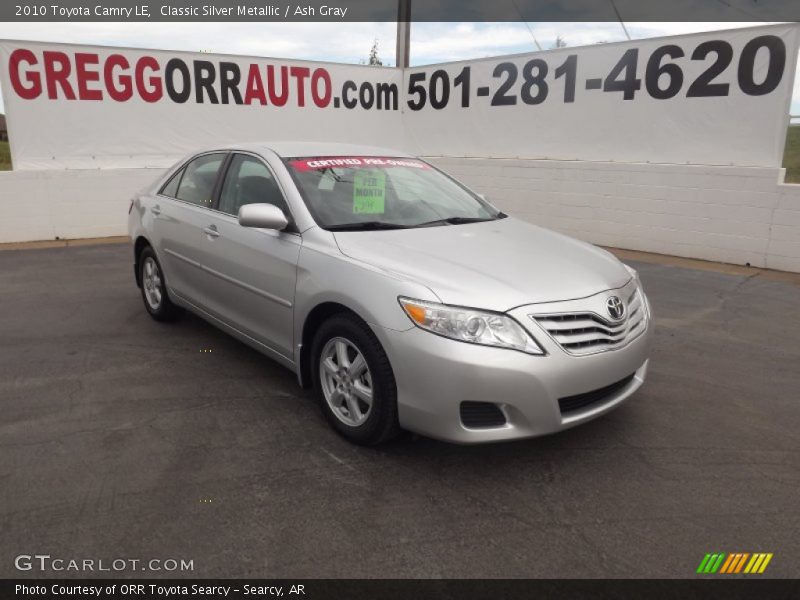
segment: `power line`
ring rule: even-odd
[[[764,22],[768,22],[752,13],[737,6],[731,5],[728,0],[715,0],[719,3],[723,5],[732,10],[737,11],[757,21]]]
[[[529,24],[525,19],[515,1],[516,0],[510,0],[513,6],[528,30],[537,48],[538,48],[541,52],[542,48],[535,36],[532,29]]]
[[[614,0],[609,0],[612,7],[623,30],[628,41],[632,40],[629,33],[615,4]]]

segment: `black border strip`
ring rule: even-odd
[[[240,580],[230,579],[94,579],[5,579],[0,585],[0,595],[4,600],[30,598],[45,600],[68,600],[92,598],[112,599],[124,598],[185,600],[191,598],[239,600],[273,598],[312,600],[342,599],[355,600],[410,600],[439,599],[476,600],[480,599],[529,600],[533,598],[646,598],[650,600],[664,598],[712,600],[716,598],[731,600],[762,598],[774,600],[796,598],[800,592],[800,581],[789,579],[764,579],[759,576],[735,576],[699,576],[695,579],[586,579],[564,580],[547,579],[403,580],[257,579]],[[245,586],[282,587],[282,596],[251,593],[245,594]],[[227,595],[222,593],[198,594],[192,586],[229,588]],[[37,587],[38,593],[23,593],[17,586]],[[90,588],[101,588],[101,594],[77,591],[84,586]],[[302,593],[290,593],[293,587],[302,586]],[[138,593],[131,592],[131,586],[143,586]],[[170,592],[158,594],[158,586]]]
[[[655,21],[690,22],[708,21],[749,22],[800,21],[800,3],[795,0],[581,0],[432,0],[308,0],[296,3],[262,0],[166,0],[150,3],[145,0],[17,0],[0,3],[0,20],[12,22],[188,22],[343,22],[347,21],[394,22],[401,15],[409,15],[412,22],[613,22],[621,19],[627,22]],[[313,10],[297,10],[309,7]]]

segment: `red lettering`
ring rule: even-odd
[[[275,93],[274,66],[269,64],[267,67],[268,87],[269,99],[272,105],[280,107],[286,104],[288,97],[288,70],[286,66],[282,66],[280,69],[281,75],[281,95],[277,96]]]
[[[88,84],[99,81],[99,71],[87,69],[89,65],[97,65],[99,61],[97,54],[81,53],[75,53],[75,59],[76,75],[78,91],[78,97],[82,100],[90,100],[97,101],[102,100],[102,94],[100,90],[94,89],[89,89]]]
[[[261,105],[266,105],[267,102],[258,64],[251,64],[249,70],[248,75],[247,86],[244,99],[244,104],[252,104],[253,99],[257,99]]]
[[[306,67],[291,67],[290,71],[292,76],[297,80],[297,103],[299,107],[305,107],[304,98],[304,81],[306,77],[308,77],[310,73],[310,69]]]
[[[112,54],[107,59],[104,66],[104,82],[109,96],[114,100],[120,102],[128,101],[133,96],[133,85],[131,76],[127,74],[120,74],[115,80],[114,70],[118,67],[125,71],[129,70],[130,66],[128,61],[124,56],[117,54]]]
[[[135,77],[137,90],[141,98],[147,102],[152,103],[157,101],[162,97],[163,93],[162,81],[159,77],[151,76],[145,83],[145,69],[149,69],[156,72],[160,69],[159,65],[155,58],[148,56],[144,56],[137,61],[135,69]],[[145,84],[149,83],[149,89]]]
[[[46,80],[48,99],[57,99],[58,95],[57,90],[57,85],[60,86],[65,98],[71,100],[75,100],[75,94],[73,89],[68,80],[71,71],[71,67],[69,59],[65,53],[56,51],[43,51],[44,70]]]
[[[330,103],[332,92],[332,86],[331,79],[326,69],[318,68],[314,70],[311,79],[311,90],[312,98],[316,106],[322,108],[326,107]],[[323,95],[319,95],[319,83],[321,80],[324,85]]]
[[[18,49],[12,52],[9,61],[9,74],[11,83],[14,90],[19,97],[28,100],[36,99],[42,93],[41,78],[39,73],[35,71],[25,71],[24,78],[29,85],[25,86],[20,76],[20,63],[25,62],[32,66],[37,64],[38,62],[33,52],[25,49]]]
[[[32,51],[19,48],[11,53],[8,65],[10,82],[13,90],[21,98],[29,100],[40,97],[45,93],[50,100],[64,99],[68,100],[101,101],[106,98],[119,102],[126,102],[137,96],[144,102],[153,103],[162,99],[165,92],[165,84],[158,60],[152,56],[141,56],[134,62],[122,54],[113,54],[103,57],[96,53],[77,52],[73,55],[53,50],[44,50],[40,56]],[[266,65],[266,77],[259,64],[249,64],[242,103],[249,105],[259,104],[284,107],[290,99],[290,76],[295,81],[297,107],[305,107],[306,85],[310,86],[311,99],[316,107],[323,108],[330,106],[333,94],[332,77],[326,68],[311,68],[304,66],[284,66]],[[242,102],[239,92],[241,88],[238,69],[229,70],[226,89],[233,93],[238,102]],[[175,90],[170,89],[171,97],[175,101]],[[192,85],[188,80],[184,85]]]

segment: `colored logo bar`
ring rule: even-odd
[[[736,574],[740,573],[749,574],[762,574],[766,569],[773,556],[773,553],[707,553],[704,557],[697,569],[696,573],[701,574]]]

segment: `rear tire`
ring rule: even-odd
[[[376,445],[389,440],[400,433],[397,412],[397,392],[395,378],[388,358],[379,341],[366,323],[354,315],[342,313],[330,318],[321,325],[312,342],[312,376],[315,392],[325,417],[336,431],[351,442],[361,445]]]
[[[150,316],[159,322],[171,322],[180,318],[184,310],[172,303],[168,294],[163,271],[152,247],[146,246],[140,253],[138,262],[142,296],[145,307]]]

